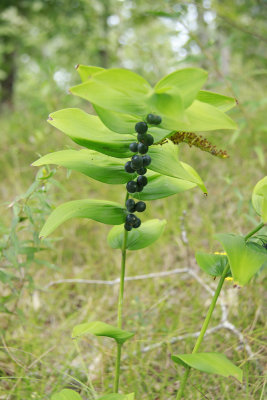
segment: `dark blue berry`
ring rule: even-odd
[[[131,160],[131,167],[135,169],[135,170],[140,169],[143,165],[143,160],[142,156],[136,155],[134,155]]]
[[[140,154],[144,154],[147,153],[148,149],[148,146],[144,145],[146,144],[140,143],[138,145],[138,151]]]
[[[147,134],[145,138],[145,142],[144,140],[145,145],[150,146],[154,143],[154,137],[152,135],[148,134]]]
[[[136,192],[138,187],[137,182],[133,181],[129,181],[126,186],[127,191],[130,193],[134,193]]]
[[[150,156],[149,155],[145,155],[141,158],[143,158],[143,166],[147,166],[150,165],[151,161],[152,161]]]
[[[135,171],[131,166],[131,161],[128,161],[124,166],[125,171],[129,173],[134,173]]]
[[[141,221],[138,217],[136,221],[133,225],[134,228],[138,228],[141,224]]]
[[[137,138],[138,142],[139,142],[143,143],[145,139],[146,135],[147,134],[142,134],[138,133]]]
[[[125,223],[124,226],[125,230],[130,231],[132,230],[132,225],[131,225],[127,223]]]
[[[133,144],[132,142],[129,146],[130,151],[136,153],[138,150],[138,143],[133,142]]]
[[[128,214],[126,217],[126,223],[132,225],[136,222],[137,218],[134,214]]]
[[[148,114],[146,119],[149,124],[158,125],[162,122],[162,120],[160,116],[158,115],[152,114]]]
[[[136,123],[135,128],[136,132],[139,133],[143,134],[147,132],[148,128],[147,124],[145,122],[141,121],[141,122]]]
[[[135,210],[135,201],[132,199],[128,199],[126,202],[126,207],[129,212],[134,212]]]
[[[137,184],[142,186],[146,186],[148,182],[147,177],[143,175],[141,175],[137,177]]]
[[[146,203],[142,201],[140,201],[136,203],[135,206],[135,211],[140,212],[141,212],[145,211],[146,207]]]
[[[147,171],[147,169],[143,167],[141,168],[136,171],[138,174],[139,175],[145,175]]]

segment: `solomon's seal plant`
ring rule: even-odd
[[[206,187],[197,172],[189,165],[179,160],[178,143],[183,141],[198,147],[215,155],[222,156],[226,153],[215,150],[214,146],[194,132],[222,129],[235,129],[235,123],[225,112],[236,105],[235,99],[215,93],[201,90],[207,78],[207,74],[203,69],[189,68],[176,71],[164,77],[153,87],[142,77],[130,71],[122,69],[105,69],[97,67],[78,65],[77,67],[82,83],[70,89],[71,93],[91,102],[97,115],[91,115],[79,109],[72,108],[60,110],[49,115],[48,122],[66,134],[76,143],[86,148],[82,150],[64,150],[49,154],[36,161],[34,165],[54,164],[78,171],[97,181],[113,185],[119,185],[126,192],[124,204],[105,200],[85,199],[67,202],[56,208],[48,218],[40,234],[43,238],[52,233],[60,224],[72,218],[89,218],[105,224],[114,225],[108,235],[108,243],[112,248],[121,250],[121,271],[118,298],[117,324],[110,325],[99,321],[87,321],[74,327],[72,336],[75,340],[86,335],[105,336],[115,340],[117,348],[114,379],[113,394],[106,394],[98,400],[134,400],[134,394],[119,394],[119,385],[122,347],[135,334],[123,329],[123,306],[126,259],[127,250],[139,250],[152,244],[161,236],[166,224],[165,220],[154,219],[141,222],[140,215],[144,216],[146,208],[146,201],[164,198],[197,187],[206,193]],[[206,364],[215,364],[217,373],[222,367],[222,363],[233,369],[232,375],[237,376],[235,366],[223,356],[208,354],[205,359]],[[64,389],[61,393],[53,396],[53,400],[68,399],[81,399],[77,393]],[[186,355],[173,356],[173,360],[190,368],[195,366],[195,361],[190,361]],[[87,393],[91,398],[97,396],[91,383]],[[220,237],[228,257],[227,237]],[[228,267],[222,274],[222,278],[229,274]],[[234,280],[233,263],[229,260]],[[243,241],[239,246],[247,246]],[[235,242],[231,237],[230,244]]]

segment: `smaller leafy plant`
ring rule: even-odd
[[[45,217],[51,212],[51,207],[48,201],[47,194],[50,188],[55,182],[53,178],[55,171],[47,168],[42,168],[38,172],[34,181],[24,194],[17,197],[8,207],[12,213],[11,225],[7,227],[3,220],[0,225],[1,232],[0,251],[0,282],[3,294],[0,299],[0,312],[5,314],[6,318],[3,318],[2,332],[4,335],[10,318],[14,316],[23,319],[25,318],[22,307],[20,309],[20,299],[23,292],[27,291],[32,292],[35,288],[34,275],[36,268],[46,267],[54,269],[55,265],[50,263],[42,257],[43,251],[54,248],[52,239],[47,239],[41,242],[39,236],[40,227],[43,225]]]

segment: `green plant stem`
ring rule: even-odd
[[[228,262],[223,271],[217,287],[212,299],[210,306],[203,324],[201,330],[194,347],[192,353],[193,354],[197,352],[202,342],[207,329],[215,307],[222,288],[223,284],[228,273],[230,267]],[[176,400],[181,400],[183,396],[184,391],[191,368],[187,365],[179,390],[177,394]],[[260,223],[256,228],[251,231],[245,236],[245,240],[247,240],[257,232],[264,226],[264,223]]]
[[[121,268],[120,283],[119,296],[118,305],[117,320],[117,324],[118,328],[122,329],[122,314],[123,308],[124,286],[125,279],[126,257],[126,248],[128,233],[128,231],[124,229],[124,234],[122,247],[121,254]],[[114,393],[118,393],[119,389],[120,368],[121,360],[121,352],[122,344],[117,343],[117,353],[115,370],[114,389]],[[125,200],[125,204],[129,197],[129,193],[127,192]]]

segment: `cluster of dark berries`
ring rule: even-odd
[[[132,199],[128,199],[126,202],[126,207],[129,212],[130,212],[126,217],[126,221],[124,226],[127,231],[129,231],[133,228],[137,228],[141,225],[141,221],[137,216],[132,213],[137,212],[141,212],[145,211],[146,207],[146,204],[142,201],[138,201],[137,203]]]
[[[155,126],[161,123],[161,117],[157,115],[152,114],[148,114],[146,120],[148,123],[141,121],[135,124],[135,130],[137,133],[137,142],[132,142],[129,146],[130,151],[134,153],[139,153],[132,156],[131,161],[126,162],[124,167],[126,172],[131,173],[131,174],[136,172],[138,175],[136,181],[132,180],[127,183],[126,188],[129,193],[141,192],[146,185],[148,181],[145,175],[147,171],[146,167],[150,165],[151,161],[151,157],[145,153],[149,152],[148,151],[150,146],[154,143],[154,139],[151,134],[147,134],[148,127],[147,123]],[[126,218],[125,229],[130,231],[132,227],[136,228],[142,224],[141,223],[140,219],[133,214],[128,214]],[[145,208],[143,210],[136,208],[134,211],[129,209],[126,202],[127,209],[131,212],[138,211],[144,211]],[[135,206],[141,203],[145,206],[145,203],[139,201]],[[141,207],[140,205],[137,207]]]

